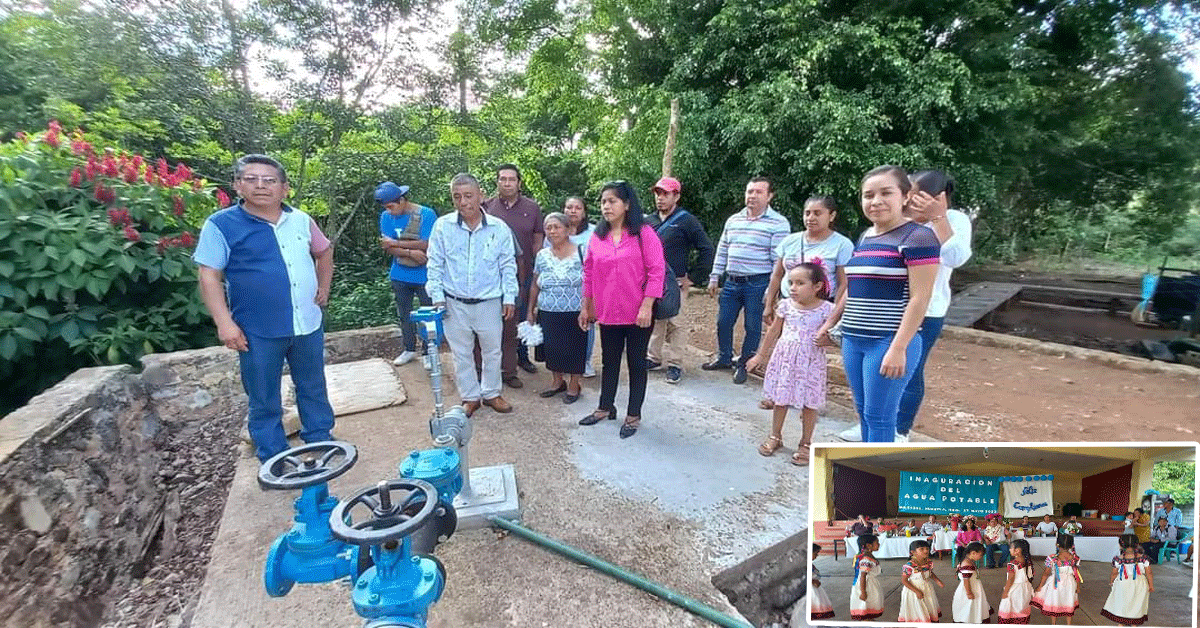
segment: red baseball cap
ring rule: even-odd
[[[667,192],[672,192],[679,193],[681,190],[681,184],[677,179],[670,177],[663,177],[652,187],[652,191],[661,190]]]

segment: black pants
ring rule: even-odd
[[[647,384],[647,372],[646,355],[653,327],[642,328],[636,325],[608,325],[600,324],[600,332],[602,355],[602,382],[599,408],[605,410],[614,410],[616,391],[619,383],[622,352],[626,353],[629,376],[629,393],[627,409],[627,416],[640,417]]]
[[[404,347],[406,351],[415,351],[422,354],[426,354],[426,341],[423,330],[418,331],[415,324],[409,320],[409,315],[413,307],[414,296],[422,306],[430,306],[432,302],[425,289],[424,284],[417,284],[399,281],[391,280],[398,317],[398,323],[401,328]]]

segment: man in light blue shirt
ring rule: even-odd
[[[334,416],[327,394],[324,372],[324,344],[321,308],[328,298],[333,269],[333,248],[311,217],[283,203],[288,193],[286,173],[277,160],[263,155],[247,155],[236,161],[233,185],[241,200],[211,215],[204,223],[193,258],[199,266],[200,293],[217,327],[219,339],[227,347],[238,351],[243,386],[249,398],[249,431],[261,462],[289,448],[282,422],[281,376],[285,360],[295,385],[297,407],[303,427],[300,437],[307,443],[331,440]]]
[[[445,308],[444,331],[454,357],[456,382],[463,405],[469,417],[483,404],[500,413],[512,412],[512,406],[500,396],[503,323],[514,316],[518,290],[515,244],[512,232],[503,220],[488,217],[482,210],[483,197],[477,179],[470,174],[459,174],[451,181],[451,194],[457,211],[441,217],[435,222],[429,241],[426,289],[434,305]],[[474,354],[476,340],[481,350],[481,372],[477,375]]]
[[[1182,512],[1174,507],[1175,501],[1171,498],[1166,498],[1163,503],[1163,507],[1158,510],[1155,514],[1154,519],[1156,521],[1161,518],[1165,518],[1169,526],[1178,528],[1183,526]]]

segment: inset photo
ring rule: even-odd
[[[814,444],[810,471],[809,528],[813,538],[807,599],[811,624],[844,626],[848,622],[895,623],[1000,623],[1196,627],[1193,539],[1198,522],[1195,501],[1197,444],[1193,443],[945,443],[870,445]]]

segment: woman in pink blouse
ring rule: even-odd
[[[964,548],[972,542],[984,543],[983,536],[976,523],[975,519],[969,518],[964,521],[963,526],[957,534],[955,541],[957,549],[955,556],[956,564],[963,559],[962,553]]]
[[[584,299],[578,322],[585,331],[593,322],[599,322],[602,354],[602,385],[598,408],[578,422],[582,425],[593,425],[605,419],[616,420],[615,399],[622,353],[626,352],[630,387],[626,418],[619,431],[621,439],[633,436],[639,426],[647,381],[646,353],[653,328],[653,303],[663,295],[665,264],[661,243],[653,228],[644,223],[642,210],[634,190],[626,181],[606,183],[601,192],[601,207],[603,220],[598,223],[586,249],[583,284]]]

